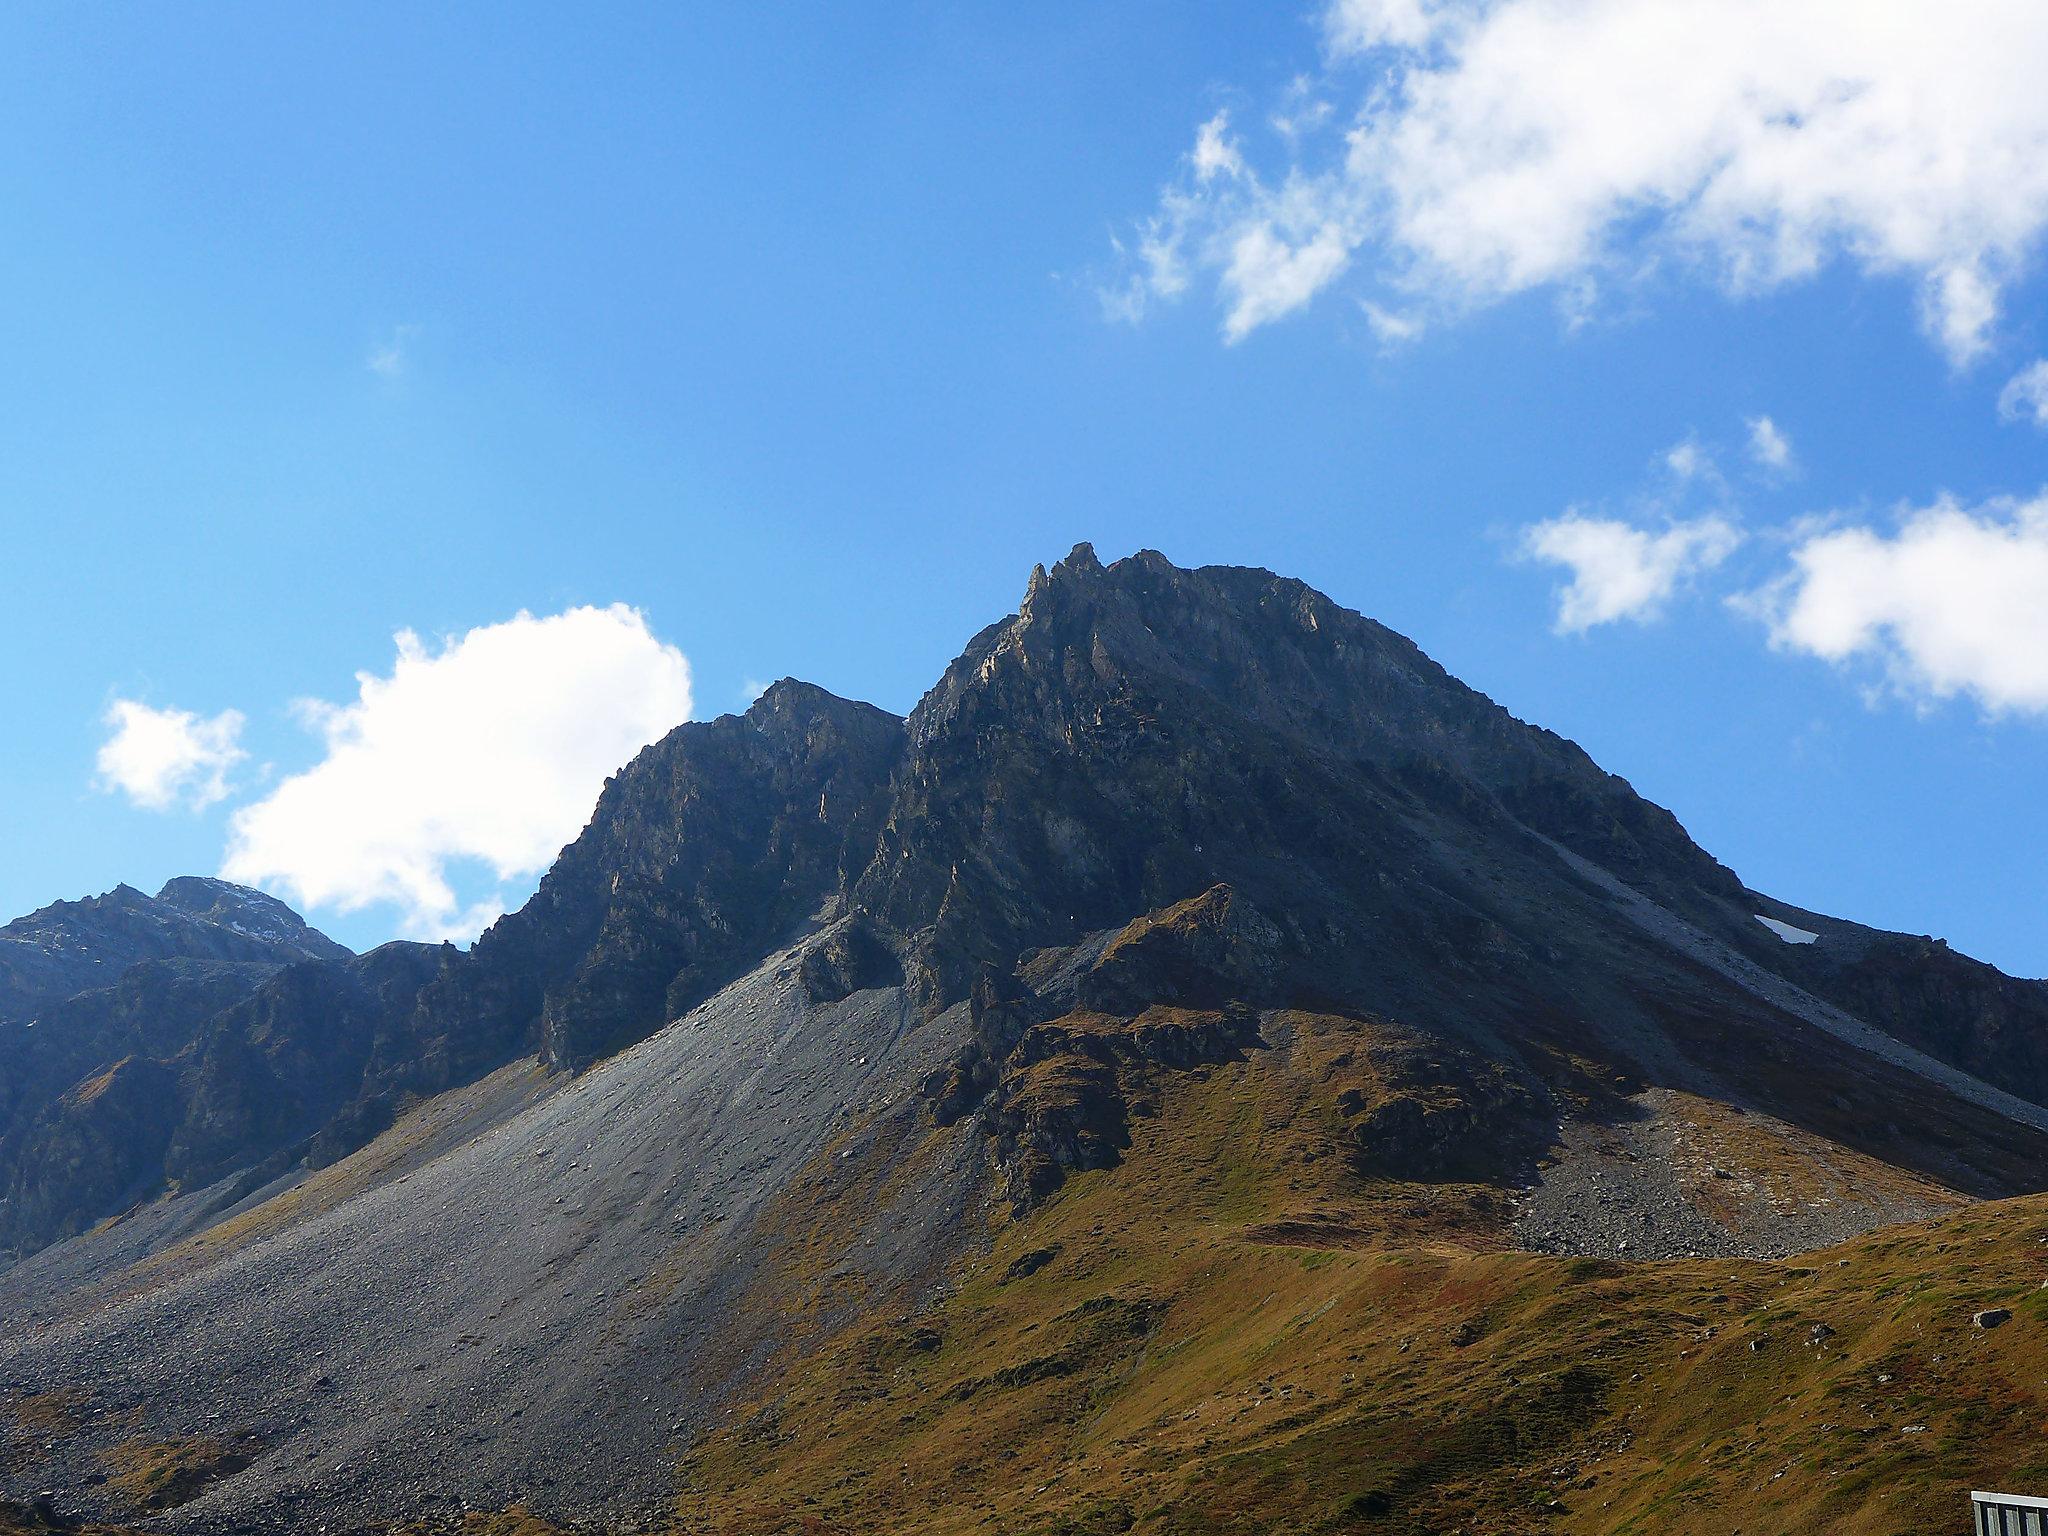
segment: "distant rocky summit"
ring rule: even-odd
[[[212,879],[184,877],[171,880],[153,898],[124,884],[101,896],[57,902],[0,927],[0,1022],[28,1019],[40,1008],[96,986],[111,984],[139,961],[172,959],[283,963],[306,958],[339,959],[350,952],[310,927],[285,904],[259,891]]]
[[[151,898],[127,886],[81,901],[56,903],[0,928],[0,976],[9,1013],[0,1016],[0,1255],[30,1251],[173,1188],[195,1188],[254,1168],[315,1134],[358,1096],[374,1029],[404,1009],[437,962],[425,946],[393,945],[361,958],[313,929],[284,903],[255,890],[212,879],[183,876]]]
[[[47,908],[0,932],[0,1398],[67,1427],[23,1443],[9,1480],[100,1518],[140,1517],[105,1468],[163,1465],[143,1513],[189,1531],[339,1529],[518,1506],[521,1520],[628,1521],[694,1498],[705,1529],[935,1529],[971,1495],[999,1528],[1050,1532],[1533,1528],[1556,1513],[1545,1476],[1653,1433],[1628,1383],[1655,1369],[1791,1370],[1795,1335],[1819,1368],[1851,1346],[1846,1278],[1828,1316],[1752,1325],[1816,1269],[1736,1270],[2048,1186],[2048,985],[1754,892],[1623,780],[1454,679],[1406,639],[1297,582],[1250,568],[1183,569],[1148,551],[1104,566],[1087,545],[1031,575],[1018,611],[977,634],[906,719],[785,679],[742,714],[681,725],[620,769],[529,902],[464,951],[398,943],[352,957],[261,894],[197,879]],[[1697,1434],[1727,1402],[1776,1401],[1786,1388],[1703,1391]],[[1631,1291],[1628,1262],[1655,1258],[1680,1278]],[[1909,1264],[1873,1236],[1857,1262]],[[1595,1360],[1572,1337],[1615,1325]]]

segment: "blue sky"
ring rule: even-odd
[[[1511,710],[1580,740],[1752,883],[1795,903],[1950,940],[2021,974],[2048,973],[2048,737],[2024,627],[2048,442],[2015,380],[2045,349],[2033,186],[1926,188],[1939,237],[1890,222],[1903,173],[1860,133],[1873,186],[1823,156],[1766,190],[1693,176],[1683,142],[1643,173],[1527,166],[1509,236],[1462,194],[1388,169],[1405,131],[1464,152],[1455,88],[1487,62],[1485,25],[1522,2],[1352,0],[1330,9],[1192,5],[795,7],[209,7],[201,17],[87,5],[11,7],[0,21],[0,333],[9,362],[0,413],[0,911],[221,866],[231,852],[346,943],[464,929],[531,888],[535,855],[602,768],[518,759],[556,820],[508,828],[492,764],[567,737],[622,757],[669,713],[720,714],[785,673],[904,711],[977,627],[1014,608],[1030,567],[1076,542],[1282,570],[1395,627]],[[1530,532],[1571,516],[1655,593],[1607,621],[1560,633],[1561,567]],[[98,762],[119,703],[187,715],[210,760]],[[2047,158],[2025,106],[1960,123],[1966,146]],[[1989,655],[1969,615],[2011,610],[2014,654]],[[1713,525],[1724,544],[1668,544],[1662,582],[1641,541]],[[1591,17],[1573,55],[1642,45]],[[1778,467],[1749,452],[1758,416],[1790,443]],[[563,685],[536,702],[533,658],[560,656]],[[1984,547],[2021,583],[1981,591]],[[383,863],[351,866],[359,813]],[[418,803],[392,806],[419,762],[433,767]],[[1557,131],[1628,136],[1622,115]],[[1954,515],[1904,531],[1945,494]],[[1172,271],[1140,253],[1173,236]],[[1614,217],[1585,238],[1586,199]]]

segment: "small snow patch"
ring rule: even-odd
[[[1815,943],[1819,937],[1817,933],[1799,928],[1776,919],[1757,913],[1756,920],[1765,926],[1786,943],[1803,945]]]

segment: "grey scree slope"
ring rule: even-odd
[[[1890,1036],[1762,968],[1621,881],[1597,865],[1554,843],[1550,844],[1570,868],[1611,896],[1626,918],[1676,951],[1702,962],[1754,996],[1801,1019],[1847,1045],[1920,1076],[1968,1102],[2015,1123],[2048,1132],[2048,1109],[2001,1089]]]
[[[252,1433],[265,1445],[255,1464],[165,1519],[173,1529],[293,1528],[302,1509],[332,1529],[449,1500],[496,1508],[521,1497],[563,1516],[623,1518],[663,1500],[676,1455],[720,1407],[721,1381],[704,1377],[706,1359],[743,1364],[774,1346],[772,1326],[745,1337],[729,1307],[755,1280],[754,1217],[835,1136],[852,1165],[893,1116],[914,1113],[907,1090],[954,1045],[964,1006],[920,1027],[898,988],[870,990],[822,1007],[805,998],[788,950],[648,1040],[577,1078],[475,1140],[330,1210],[152,1289],[81,1315],[23,1326],[38,1265],[0,1278],[0,1381],[25,1391],[71,1386],[93,1394],[97,1418],[136,1412],[135,1438]],[[962,1133],[949,1141],[956,1160],[900,1208],[868,1211],[843,1264],[859,1279],[927,1286],[963,1223],[980,1137]],[[82,1483],[90,1449],[78,1446],[68,1483]]]

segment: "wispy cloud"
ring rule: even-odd
[[[365,365],[369,371],[385,379],[396,379],[406,374],[411,367],[411,346],[421,330],[417,325],[403,324],[392,328],[383,339],[372,346],[365,360]]]
[[[1666,451],[1663,457],[1665,466],[1673,476],[1682,481],[1688,481],[1716,474],[1716,468],[1711,457],[1695,438],[1688,437]]]
[[[1192,157],[1193,172],[1198,183],[1206,183],[1219,176],[1236,177],[1244,174],[1245,166],[1239,149],[1229,135],[1228,113],[1220,111],[1200,127]]]
[[[2015,375],[2002,389],[1998,403],[2000,418],[2008,422],[2026,422],[2048,430],[2048,358],[2034,361]]]
[[[1793,451],[1789,437],[1767,414],[1748,418],[1748,453],[1753,462],[1763,469],[1774,472],[1781,472],[1791,468],[1793,461]]]

